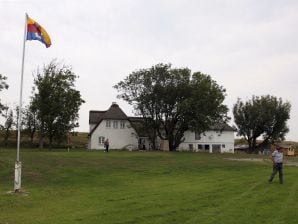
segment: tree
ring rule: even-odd
[[[40,145],[41,149],[43,146],[44,137],[48,137],[50,146],[51,147],[54,139],[60,141],[65,140],[68,132],[78,126],[78,119],[79,117],[78,112],[81,105],[84,101],[81,97],[80,92],[76,90],[74,84],[77,77],[72,71],[70,67],[64,65],[61,66],[53,60],[50,64],[44,66],[42,73],[37,72],[34,82],[33,93],[31,105],[33,111],[36,111],[36,115],[39,123]]]
[[[8,108],[9,107],[4,107],[4,109],[5,113],[3,114],[5,121],[3,128],[4,132],[4,145],[7,146],[8,144],[8,139],[11,133],[11,130],[14,124],[13,110]]]
[[[30,105],[26,106],[24,109],[24,119],[23,117],[24,125],[24,131],[28,133],[30,137],[30,141],[32,147],[33,146],[34,136],[36,132],[37,131],[39,126],[38,125],[37,113],[36,108],[33,107],[31,101]]]
[[[286,123],[290,116],[290,112],[291,106],[289,102],[283,102],[281,98],[277,98],[269,95],[263,96],[253,96],[251,100],[244,102],[238,99],[236,103],[233,107],[233,113],[235,122],[237,126],[238,135],[243,136],[249,144],[249,150],[252,151],[257,147],[257,138],[262,136],[263,140],[261,144],[274,143],[274,142],[284,140],[286,134],[289,130]]]
[[[15,122],[14,123],[15,129],[18,130],[19,115],[20,109],[19,111],[19,106],[15,106],[13,110],[14,110],[15,117],[14,118]],[[27,118],[25,116],[25,110],[23,107],[21,110],[21,118],[20,131],[22,131],[25,125],[26,120],[23,118]],[[17,140],[17,136],[16,134],[16,138]]]
[[[191,75],[191,71],[187,68],[171,68],[171,64],[158,64],[150,68],[143,69],[133,72],[122,81],[114,86],[120,93],[118,97],[123,99],[133,106],[137,115],[141,115],[144,119],[144,122],[154,141],[157,134],[161,139],[169,141],[169,147],[171,151],[175,150],[184,139],[184,132],[189,129],[201,133],[205,132],[210,126],[219,121],[223,122],[228,119],[227,114],[228,108],[222,104],[225,97],[225,89],[217,84],[210,76],[197,72]]]
[[[2,91],[4,89],[8,89],[8,87],[9,87],[7,83],[6,84],[7,77],[6,77],[1,74],[0,75],[0,91]],[[5,105],[2,104],[0,100],[0,114],[2,114],[2,111],[6,109]]]

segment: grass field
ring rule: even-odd
[[[40,223],[44,224],[107,223],[123,224],[138,223],[165,223],[170,224],[179,223],[250,224],[256,223],[267,224],[298,224],[298,167],[292,166],[285,166],[285,185],[280,185],[276,178],[273,184],[266,183],[271,172],[271,165],[269,161],[259,162],[229,160],[226,158],[245,158],[253,157],[262,158],[255,155],[244,155],[189,153],[137,152],[112,152],[108,153],[79,151],[63,152],[56,151],[48,152],[42,152],[35,150],[23,150],[20,155],[23,164],[22,175],[22,186],[29,194],[16,195],[6,194],[13,189],[13,178],[15,155],[15,151],[0,149],[0,224],[31,224]]]

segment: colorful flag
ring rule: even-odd
[[[50,37],[44,28],[41,26],[35,21],[28,16],[27,19],[27,40],[37,40],[42,42],[47,48],[51,46],[51,41]]]

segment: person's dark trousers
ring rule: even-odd
[[[274,163],[273,166],[273,171],[269,180],[269,182],[273,182],[272,181],[277,172],[279,172],[279,178],[280,184],[283,184],[283,164],[281,163]]]
[[[106,152],[110,151],[109,150],[109,146],[106,146]]]

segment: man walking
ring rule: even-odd
[[[273,179],[277,172],[279,172],[279,178],[280,184],[283,184],[283,154],[282,149],[281,147],[277,147],[277,150],[275,149],[271,156],[271,157],[273,164],[273,170],[271,176],[269,180],[269,183],[272,183]]]

